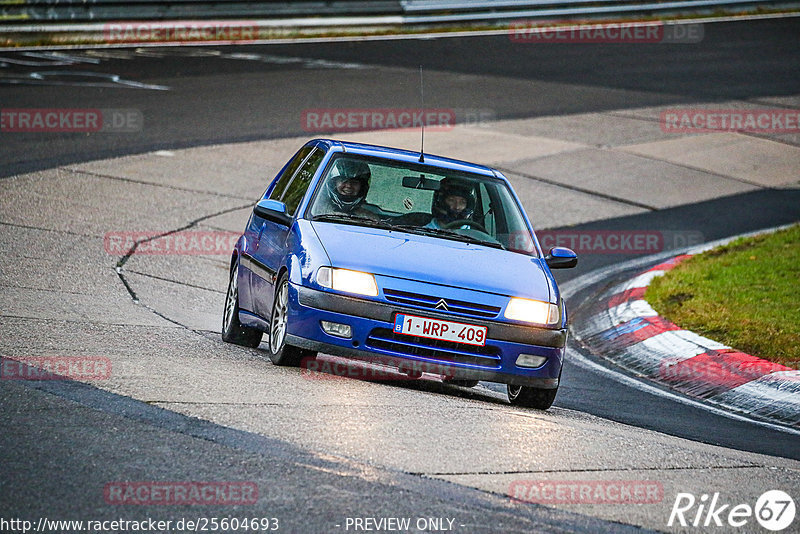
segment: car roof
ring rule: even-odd
[[[419,163],[420,153],[412,151],[384,146],[357,143],[332,139],[315,139],[308,143],[322,143],[331,151],[375,157],[411,163]],[[463,171],[493,177],[502,178],[501,174],[486,166],[424,153],[424,164],[449,170]]]

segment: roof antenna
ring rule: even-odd
[[[422,111],[421,136],[421,144],[419,162],[424,163],[424,136],[425,118],[424,95],[423,72],[423,68],[420,64],[420,88]]]

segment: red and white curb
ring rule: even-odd
[[[641,273],[632,279],[605,292],[596,304],[599,311],[587,320],[572,326],[573,335],[595,353],[626,369],[688,395],[727,409],[800,428],[800,371],[746,354],[680,327],[659,316],[644,299],[645,290],[652,280],[670,270],[689,257],[708,248],[706,246],[672,258]]]

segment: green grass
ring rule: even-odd
[[[664,276],[654,279],[644,295],[646,299],[660,315],[680,326],[749,354],[795,368],[800,364],[800,224],[776,233],[739,240],[688,259]]]

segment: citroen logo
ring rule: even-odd
[[[446,301],[444,299],[440,299],[435,306],[435,309],[440,309],[445,311],[449,311],[447,305]]]

